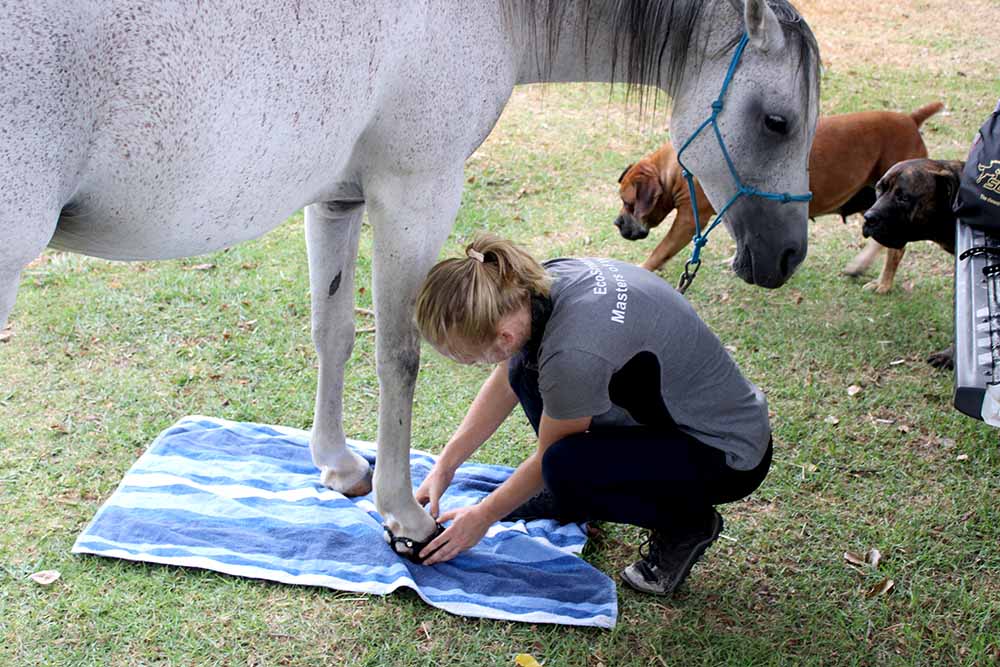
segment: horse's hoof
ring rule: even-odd
[[[410,538],[395,536],[387,525],[383,525],[384,531],[384,538],[396,554],[404,557],[417,564],[421,564],[425,558],[420,557],[420,552],[439,535],[446,529],[439,523],[435,523],[436,527],[434,532],[423,541],[417,541]]]
[[[324,466],[320,476],[322,484],[328,488],[335,490],[349,497],[363,496],[371,493],[373,486],[373,474],[370,466],[366,469],[360,478],[354,481],[348,480],[344,480],[342,476],[332,469]]]

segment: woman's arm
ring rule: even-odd
[[[505,482],[488,496],[477,506],[483,514],[483,520],[491,524],[505,516],[543,489],[541,464],[545,451],[554,443],[570,435],[586,431],[590,427],[591,417],[567,420],[555,420],[543,414],[540,423],[538,445],[535,452],[524,461]]]
[[[567,436],[588,430],[592,417],[567,420],[554,420],[543,414],[540,422],[538,447],[535,452],[524,461],[504,483],[478,504],[449,511],[440,516],[440,521],[454,520],[452,524],[440,535],[429,543],[421,552],[421,556],[426,558],[423,564],[430,565],[449,560],[480,541],[492,523],[500,519],[541,490],[543,484],[541,466],[542,457],[549,446]]]
[[[480,389],[462,422],[445,447],[430,473],[415,493],[415,498],[422,504],[429,504],[428,510],[435,518],[439,512],[439,499],[450,484],[456,469],[492,436],[518,403],[517,397],[510,386],[508,378],[508,364],[505,360],[497,366]]]
[[[439,464],[454,470],[492,436],[518,403],[518,398],[510,386],[508,376],[508,361],[498,364],[479,391],[462,422],[447,444],[439,458]]]

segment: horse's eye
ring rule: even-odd
[[[765,127],[769,130],[780,135],[784,135],[788,133],[788,122],[785,117],[778,115],[767,115],[765,118]]]

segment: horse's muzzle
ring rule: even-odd
[[[791,247],[782,249],[777,255],[764,257],[759,254],[755,254],[749,247],[740,243],[732,267],[734,272],[747,283],[758,286],[771,289],[780,287],[786,283],[806,256],[805,249],[801,250]]]

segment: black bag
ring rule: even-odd
[[[954,204],[954,210],[956,217],[966,224],[995,233],[1000,233],[1000,102],[997,108],[981,127],[971,149],[961,176],[960,185]]]

